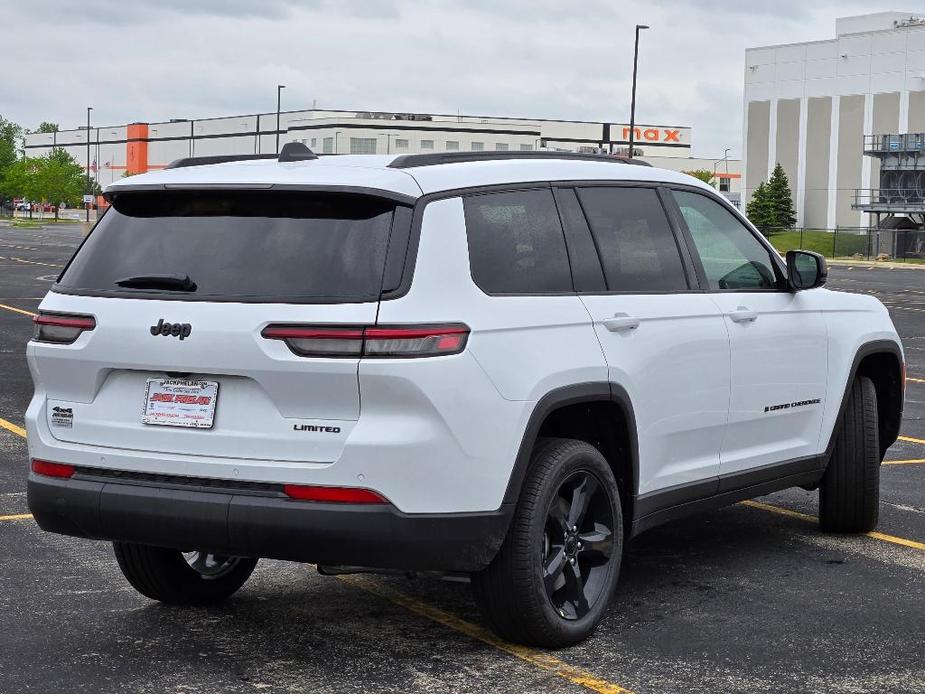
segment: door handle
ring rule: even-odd
[[[735,311],[732,311],[727,314],[732,321],[738,323],[754,322],[758,316],[756,312],[749,309],[748,307],[739,305]]]
[[[638,328],[640,320],[625,313],[617,313],[611,318],[605,319],[601,322],[609,331],[614,332],[625,330],[632,330]]]

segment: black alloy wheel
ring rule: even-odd
[[[543,580],[548,598],[561,617],[568,620],[583,618],[599,600],[605,585],[614,546],[613,540],[614,522],[611,502],[598,479],[590,471],[578,471],[562,482],[548,509],[542,548]]]

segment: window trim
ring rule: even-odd
[[[778,252],[762,234],[730,203],[722,196],[702,189],[696,186],[689,186],[681,184],[663,184],[667,198],[677,217],[677,222],[691,254],[702,289],[706,293],[718,294],[759,293],[789,293],[786,268]],[[758,243],[767,253],[777,281],[777,287],[770,288],[711,289],[700,255],[677,200],[674,195],[674,191],[696,194],[715,202],[727,210]]]

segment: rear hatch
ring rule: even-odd
[[[336,460],[360,412],[358,357],[314,358],[294,353],[287,341],[264,337],[266,326],[318,326],[322,329],[375,325],[382,285],[396,284],[404,257],[411,209],[387,198],[359,193],[279,190],[162,190],[117,193],[112,207],[82,245],[40,308],[52,323],[74,315],[92,318],[93,328],[81,332],[71,344],[32,342],[34,376],[46,393],[49,429],[57,440],[119,449],[262,460],[329,462]]]

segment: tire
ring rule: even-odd
[[[239,589],[247,580],[257,564],[258,558],[223,557],[199,552],[185,554],[177,550],[130,543],[114,542],[113,547],[118,564],[127,581],[140,593],[151,599],[174,605],[201,605],[217,603],[226,599]]]
[[[880,452],[877,395],[873,382],[867,377],[858,377],[852,385],[846,408],[840,423],[834,451],[820,485],[819,523],[823,531],[833,533],[859,533],[871,531],[878,524],[879,508],[879,482],[881,458]]]
[[[567,439],[542,439],[536,446],[511,525],[499,552],[489,566],[472,577],[473,593],[485,620],[498,635],[510,641],[549,648],[565,647],[582,641],[594,631],[604,614],[618,579],[623,543],[623,522],[619,493],[611,468],[600,452],[588,443]],[[581,514],[581,499],[587,499]]]

